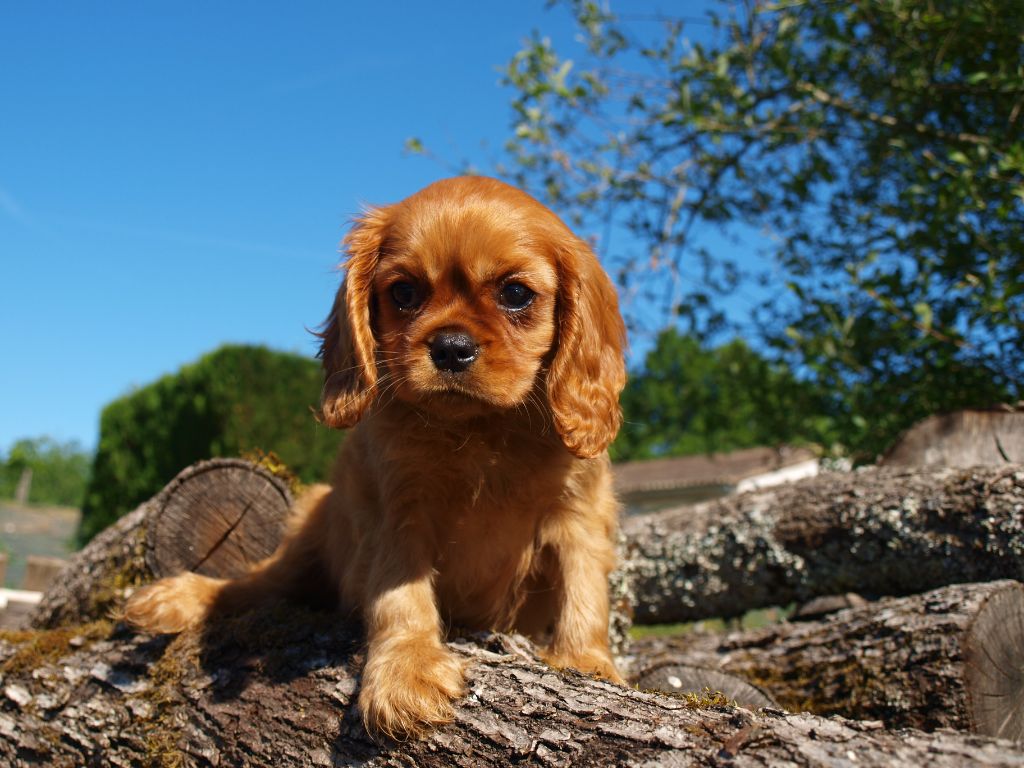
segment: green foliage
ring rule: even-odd
[[[0,457],[0,498],[14,498],[20,480],[25,469],[32,469],[31,488],[28,499],[30,503],[79,507],[82,502],[89,473],[91,457],[77,442],[60,443],[49,437],[17,440],[11,447],[5,457]]]
[[[856,457],[872,457],[912,420],[936,410],[1021,398],[1024,353],[1024,5],[1018,0],[895,0],[724,4],[699,31],[704,43],[689,40],[683,20],[624,22],[598,2],[569,0],[587,50],[577,61],[566,60],[539,34],[528,41],[506,69],[515,119],[508,176],[537,191],[575,223],[603,235],[598,247],[623,288],[632,327],[658,309],[662,319],[704,339],[731,330],[722,299],[750,280],[778,288],[777,295],[755,311],[745,331],[828,396],[826,414]],[[756,270],[723,259],[708,248],[705,232],[763,231],[770,267]],[[611,233],[629,232],[623,244],[611,244]]]
[[[309,482],[325,479],[341,436],[316,422],[311,410],[318,402],[323,376],[315,360],[253,346],[224,346],[182,369],[109,404],[102,412],[99,444],[84,505],[79,538],[82,543],[157,492],[182,469],[195,461],[216,456],[235,456],[255,450],[273,451],[302,481]]]
[[[827,410],[809,383],[798,381],[785,366],[770,362],[737,339],[714,349],[706,349],[696,338],[668,330],[661,333],[654,348],[647,354],[643,370],[632,375],[622,396],[624,424],[611,452],[616,461],[732,450],[749,447],[809,443],[830,446],[833,438],[829,418],[815,415]]]

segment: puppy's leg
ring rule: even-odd
[[[451,720],[454,714],[451,700],[462,695],[464,686],[464,664],[442,643],[442,628],[432,583],[432,565],[418,544],[404,547],[399,542],[389,545],[389,554],[382,554],[371,575],[365,609],[368,637],[368,651],[358,703],[367,729],[394,738],[420,735],[431,726]]]
[[[322,560],[321,548],[326,537],[325,529],[330,486],[318,485],[311,488],[299,499],[293,509],[291,529],[275,553],[255,566],[249,573],[235,580],[213,578],[194,573],[185,573],[162,579],[135,592],[127,602],[123,612],[123,618],[143,630],[155,633],[176,633],[203,623],[212,613],[228,615],[242,612],[256,606],[288,595],[307,579],[311,566]]]
[[[138,628],[151,633],[177,633],[199,624],[206,618],[215,599],[228,580],[212,578],[193,573],[183,573],[176,576],[162,579],[135,592],[128,600],[121,615],[124,619]]]
[[[557,668],[573,668],[583,672],[595,674],[617,683],[624,682],[613,661],[608,642],[609,605],[608,590],[608,576],[615,562],[614,548],[608,536],[579,520],[560,524],[553,542],[557,563],[556,589],[558,594],[558,610],[551,644],[544,656],[546,662]]]

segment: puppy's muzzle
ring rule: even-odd
[[[437,369],[444,372],[460,373],[468,369],[477,358],[479,354],[479,347],[475,341],[468,333],[461,331],[440,331],[429,343],[429,353],[432,361]]]

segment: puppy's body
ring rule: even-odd
[[[331,498],[325,503],[345,508],[359,502],[363,508],[352,514],[328,515],[333,542],[329,548],[331,579],[341,585],[343,605],[364,606],[368,599],[364,574],[371,573],[382,542],[396,543],[396,535],[425,550],[424,557],[434,570],[433,587],[442,621],[469,629],[519,630],[537,637],[555,628],[550,608],[557,579],[554,560],[555,550],[565,544],[565,528],[583,527],[572,533],[593,538],[589,545],[601,550],[600,565],[605,574],[614,562],[610,543],[615,527],[617,509],[608,482],[605,459],[577,460],[567,453],[554,432],[538,434],[530,429],[531,415],[521,412],[469,421],[455,431],[420,422],[420,415],[398,406],[367,418],[344,445],[332,486],[346,489],[341,498]],[[540,415],[532,414],[534,428]],[[604,584],[594,584],[600,594]]]
[[[547,661],[620,680],[608,650],[607,576],[613,565],[617,509],[605,450],[619,424],[617,397],[624,381],[623,330],[614,291],[589,250],[551,212],[524,194],[493,180],[464,178],[443,181],[394,206],[370,211],[348,237],[348,271],[323,337],[325,422],[338,427],[355,425],[342,446],[330,486],[315,486],[297,502],[291,529],[277,552],[240,580],[222,581],[189,574],[160,581],[134,595],[125,615],[139,626],[158,631],[179,631],[217,612],[236,612],[270,599],[328,589],[343,608],[361,612],[368,629],[368,655],[359,702],[368,727],[394,735],[410,734],[451,717],[451,700],[463,690],[461,662],[442,644],[444,626],[521,631],[548,645]]]

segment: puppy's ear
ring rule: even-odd
[[[322,359],[325,377],[321,398],[321,420],[332,428],[345,428],[354,426],[375,398],[377,387],[376,347],[371,322],[372,281],[388,225],[388,208],[369,209],[357,220],[343,242],[348,255],[345,267],[345,278],[336,296],[332,310],[319,337],[323,340],[318,356]]]
[[[547,379],[548,395],[557,431],[568,449],[579,458],[591,458],[603,452],[615,437],[621,423],[619,395],[625,383],[625,329],[618,307],[617,295],[613,285],[588,246],[573,236],[565,241],[559,249],[558,341]]]

